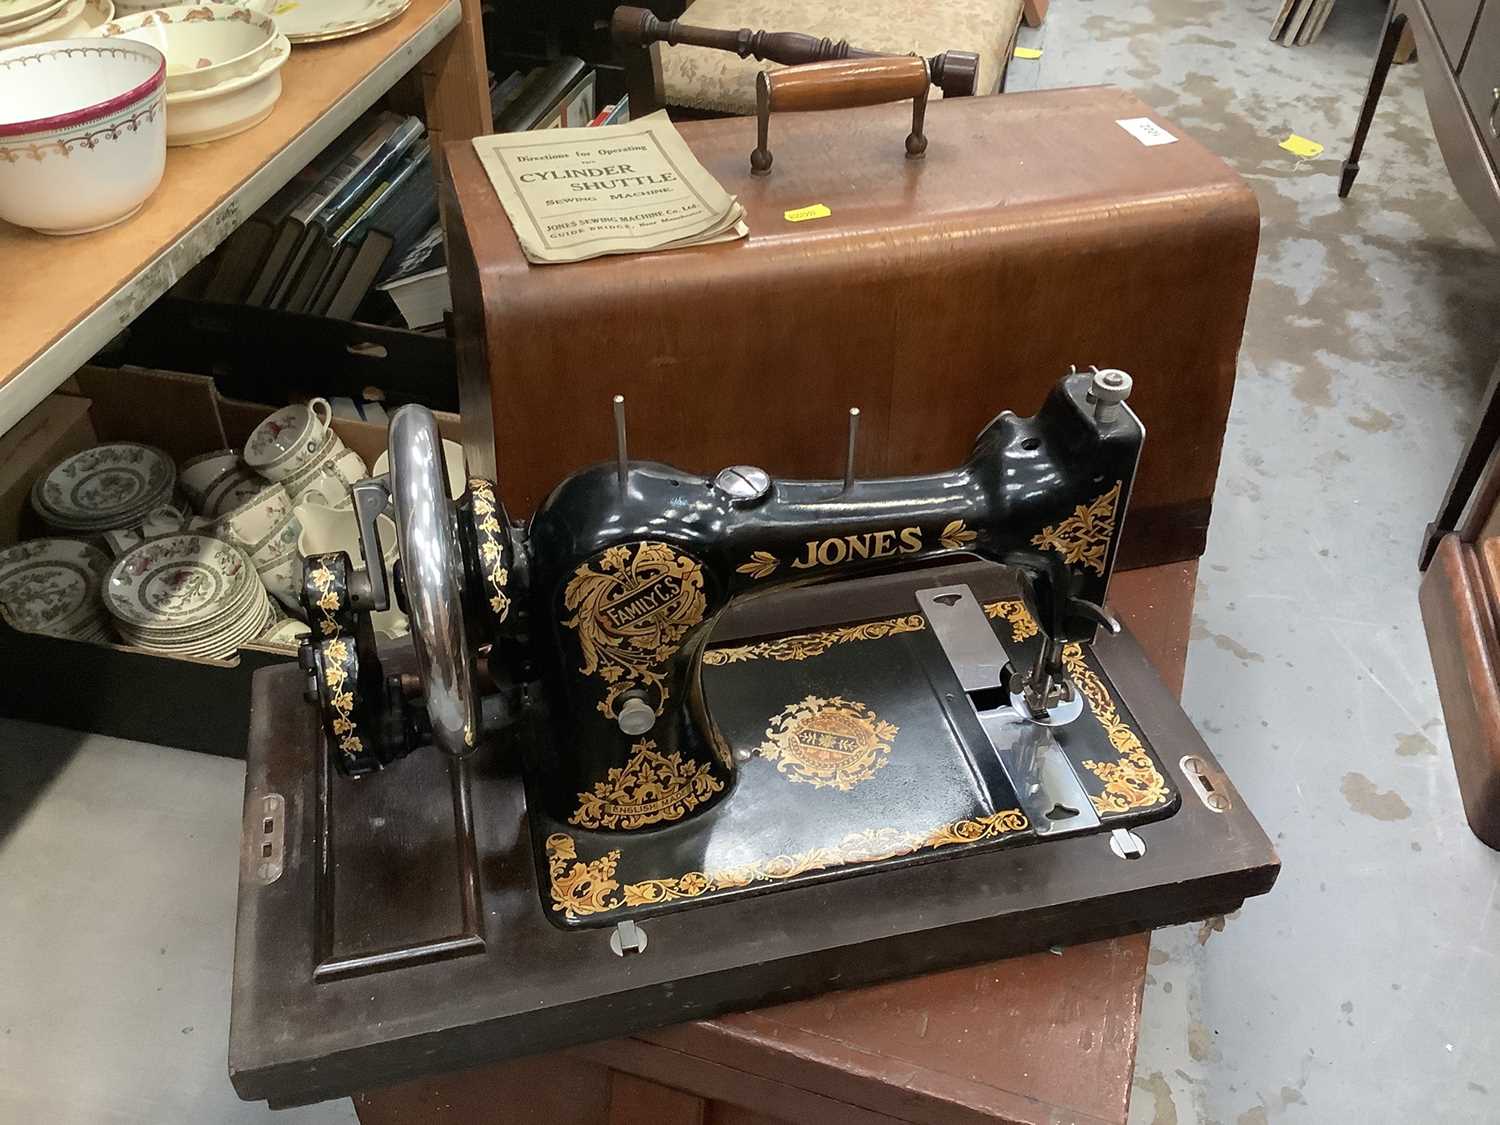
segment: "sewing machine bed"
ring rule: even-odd
[[[742,758],[731,797],[696,818],[683,818],[695,800],[693,773],[642,742],[626,765],[584,798],[568,823],[547,817],[536,794],[529,803],[532,838],[554,923],[578,926],[610,925],[713,902],[915,862],[953,859],[966,852],[1038,843],[1034,826],[962,694],[963,688],[914,597],[909,574],[878,602],[887,614],[783,634],[712,642],[703,659],[702,684],[708,707],[727,742]],[[1024,723],[1017,734],[1055,739],[1085,787],[1103,833],[1171,815],[1181,799],[1137,724],[1093,656],[1071,645],[1065,659],[1086,703],[1078,719],[1054,731]],[[979,601],[1010,662],[1029,668],[1042,641],[1033,620],[1001,570],[980,572],[990,594]],[[815,590],[781,611],[805,622],[828,597]],[[581,829],[578,822],[629,827],[632,821],[666,826],[634,835]],[[543,755],[564,749],[543,745]]]
[[[967,582],[1012,658],[1034,639],[1006,570],[969,563],[786,593],[734,607],[718,629],[703,668],[705,696],[735,749],[748,749],[733,795],[712,814],[645,834],[606,833],[527,816],[522,781],[506,761],[518,748],[488,748],[462,767],[429,749],[357,784],[329,778],[314,709],[302,702],[299,670],[289,665],[258,672],[254,689],[230,1040],[230,1074],[240,1096],[285,1106],[737,1009],[1228,912],[1273,885],[1279,865],[1270,843],[1128,632],[1071,656],[1087,710],[1058,736],[1102,821],[1096,832],[1040,840],[1003,784],[978,778],[961,747],[971,737],[948,698],[961,690],[915,603],[916,589]],[[673,794],[670,762],[630,762],[600,807],[617,816]],[[1123,859],[1111,847],[1111,830],[1123,826],[1147,845],[1144,856]]]

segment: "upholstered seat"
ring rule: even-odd
[[[753,0],[697,0],[687,9],[682,21],[696,26],[734,29],[745,27],[775,31],[795,31],[844,40],[863,49],[930,55],[950,49],[976,52],[980,60],[976,94],[990,94],[998,89],[1022,14],[1022,0]],[[663,47],[661,59],[665,104],[723,113],[750,114],[755,111],[755,74],[778,64],[740,58],[733,53],[689,46]]]

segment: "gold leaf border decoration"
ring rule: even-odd
[[[1090,503],[1078,505],[1073,514],[1057,524],[1045,528],[1031,539],[1032,545],[1059,553],[1068,565],[1082,565],[1103,576],[1108,549],[1116,524],[1116,511],[1123,481],[1116,481],[1113,487]]]
[[[1021,642],[1039,633],[1039,628],[1022,601],[1017,599],[1009,599],[985,604],[983,608],[987,619],[1004,619],[1010,625],[1012,642]]]
[[[554,908],[575,918],[625,907],[639,907],[699,897],[708,893],[738,889],[761,883],[785,881],[808,873],[900,857],[922,851],[1002,839],[1029,830],[1029,821],[1019,809],[1008,809],[981,817],[945,823],[925,833],[878,827],[847,835],[836,844],[797,853],[784,853],[736,867],[709,872],[693,871],[681,875],[625,883],[622,889],[615,875],[620,852],[614,851],[587,865],[578,861],[574,841],[566,834],[555,834],[546,840]],[[621,897],[615,898],[614,890],[621,889]]]
[[[584,828],[633,830],[659,823],[676,821],[723,789],[723,785],[712,773],[707,763],[690,760],[684,763],[678,751],[667,755],[657,752],[654,740],[643,740],[634,744],[631,756],[624,767],[610,768],[605,781],[597,782],[591,793],[579,793],[579,806],[568,822]]]
[[[770,641],[741,646],[727,646],[706,650],[701,661],[709,666],[721,666],[758,659],[770,659],[780,661],[800,661],[821,655],[835,645],[858,641],[877,639],[899,634],[922,631],[926,626],[924,617],[918,613],[904,617],[880,620],[819,632],[790,635]]]
[[[758,752],[791,781],[848,791],[871,777],[887,763],[899,728],[881,719],[865,704],[835,696],[826,698],[810,695],[798,703],[790,704],[771,720]]]
[[[489,605],[498,622],[503,623],[507,618],[512,603],[508,593],[508,569],[502,565],[503,555],[499,540],[504,533],[496,514],[497,503],[491,484],[480,477],[469,480],[473,518],[481,563],[484,568],[484,577],[490,587]]]
[[[701,563],[666,543],[644,540],[610,548],[579,566],[564,591],[564,607],[574,614],[562,623],[577,632],[582,658],[580,672],[600,678],[608,687],[597,707],[606,717],[615,718],[615,704],[620,695],[633,688],[651,689],[655,695],[654,710],[660,716],[667,698],[666,666],[690,630],[702,621],[707,607]]]
[[[950,550],[957,550],[966,549],[968,545],[977,539],[977,534],[966,527],[964,520],[958,519],[950,522],[945,526],[940,536],[940,543],[943,548]]]
[[[763,550],[755,550],[748,561],[737,567],[736,571],[757,580],[767,577],[776,571],[779,565],[779,559],[774,555]]]
[[[554,911],[563,912],[570,919],[615,909],[622,904],[614,894],[620,883],[613,877],[621,854],[616,849],[587,864],[578,860],[575,841],[564,833],[554,833],[544,842],[548,863],[550,891]]]
[[[1066,645],[1063,655],[1064,663],[1094,715],[1106,732],[1112,747],[1120,752],[1121,758],[1114,762],[1085,761],[1083,766],[1104,782],[1104,792],[1091,798],[1099,813],[1133,811],[1155,806],[1171,798],[1165,781],[1137,735],[1121,718],[1108,690],[1086,662],[1079,644]]]

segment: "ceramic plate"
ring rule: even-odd
[[[59,38],[64,29],[68,29],[84,12],[86,0],[68,0],[56,13],[43,21],[9,35],[0,28],[0,48],[26,45]]]
[[[278,30],[294,43],[316,42],[343,38],[374,29],[400,16],[409,5],[410,0],[285,0],[272,11]]]
[[[51,0],[0,0],[0,22],[9,23],[27,18],[49,9],[59,7]]]
[[[150,540],[124,553],[109,571],[104,588],[106,608],[126,625],[166,630],[186,628],[203,623],[236,606],[259,583],[250,561],[237,547],[201,534],[174,534]]]
[[[67,0],[46,0],[41,6],[23,15],[7,14],[8,10],[4,4],[0,2],[0,34],[11,34],[25,30],[47,19],[66,5]]]
[[[0,604],[12,625],[26,631],[69,634],[92,631],[100,613],[100,588],[111,563],[105,553],[87,543],[68,539],[38,539],[0,551]]]
[[[151,509],[166,502],[175,484],[175,465],[163,451],[131,442],[96,446],[66,458],[37,480],[32,491],[33,506],[47,523],[89,530],[103,530],[137,523]]]

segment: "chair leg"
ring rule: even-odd
[[[1349,156],[1343,164],[1338,193],[1340,198],[1346,198],[1359,172],[1359,161],[1372,120],[1377,108],[1390,67],[1408,21],[1407,14],[1395,11],[1399,0],[1391,0],[1382,37],[1373,67],[1366,96],[1360,114]]]

